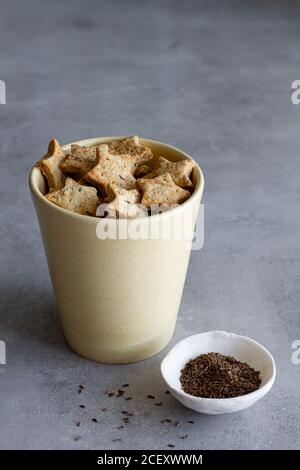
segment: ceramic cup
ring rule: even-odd
[[[130,236],[104,237],[106,224],[115,224],[117,232],[124,221],[86,216],[67,211],[49,202],[44,196],[46,189],[45,181],[39,169],[33,167],[29,180],[31,192],[39,222],[53,287],[59,310],[66,341],[75,352],[84,357],[98,362],[111,363],[127,363],[142,360],[157,353],[167,345],[173,334],[184,285],[191,248],[193,232],[202,195],[204,182],[203,175],[197,164],[193,172],[195,189],[191,197],[179,206],[163,213],[137,219],[138,227]],[[157,141],[141,139],[141,143],[150,147],[156,157],[162,155],[172,161],[176,161],[190,157],[179,149]],[[79,141],[74,143],[86,146],[100,144],[119,137],[106,137]],[[174,225],[185,228],[184,236],[178,236],[174,229]],[[154,236],[149,226],[149,219],[156,226]],[[69,144],[63,147],[65,151],[71,148]],[[139,237],[139,231],[144,235]]]

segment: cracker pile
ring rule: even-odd
[[[164,210],[183,202],[190,196],[194,188],[191,176],[195,163],[191,160],[172,162],[161,156],[155,163],[151,149],[141,144],[138,136],[134,135],[123,139],[89,147],[71,145],[70,151],[65,152],[56,139],[50,141],[47,154],[40,160],[36,164],[46,179],[48,186],[48,192],[45,196],[49,201],[63,208],[79,214],[93,216],[117,218],[130,218],[150,216],[154,205],[157,214],[157,207],[162,206]]]

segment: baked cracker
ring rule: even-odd
[[[65,180],[65,186],[63,187],[69,186],[78,185],[80,186],[81,184],[73,179],[73,178],[67,176]]]
[[[102,144],[97,148],[98,156],[98,162],[94,168],[84,175],[83,180],[91,183],[100,189],[106,191],[109,184],[115,184],[125,189],[133,189],[137,180],[133,177],[134,167],[132,163],[132,159],[130,155],[112,155],[107,144]]]
[[[150,179],[142,179],[137,181],[137,186],[141,189],[143,193],[141,201],[142,204],[147,206],[158,205],[164,205],[169,206],[180,203],[184,202],[190,195],[190,191],[183,189],[175,184],[169,172],[154,178]]]
[[[150,160],[153,156],[151,149],[147,147],[142,145],[139,141],[139,137],[136,135],[127,137],[119,141],[113,141],[108,144],[111,153],[118,155],[123,155],[127,154],[131,156],[134,163],[136,167]]]
[[[150,174],[151,168],[147,165],[143,164],[143,165],[138,166],[135,171],[134,175],[136,178],[140,178],[146,176],[149,172]]]
[[[49,191],[54,191],[63,187],[65,180],[65,176],[61,170],[60,166],[63,161],[65,157],[65,153],[56,139],[52,139],[49,144],[47,154],[40,160],[35,164],[41,171],[47,180]]]
[[[118,218],[126,218],[130,219],[140,217],[147,216],[147,210],[140,205],[141,198],[141,194],[137,189],[127,190],[120,187],[114,184],[110,184],[107,188],[107,199],[109,202],[106,207],[105,211],[109,217]]]
[[[73,144],[71,147],[71,152],[61,164],[61,168],[64,172],[69,173],[76,174],[82,176],[92,169],[96,165],[98,157],[97,154],[97,146],[87,147],[82,147],[78,145]]]
[[[159,157],[156,168],[152,171],[146,175],[146,178],[152,178],[166,173],[170,174],[175,184],[181,188],[192,189],[194,188],[193,182],[191,181],[190,177],[195,164],[193,160],[186,159],[175,162],[171,162],[163,157]]]
[[[50,193],[45,196],[49,201],[63,208],[76,213],[86,215],[95,216],[96,212],[97,206],[99,202],[96,189],[92,187],[83,186],[73,180],[73,183],[71,182],[69,177],[67,183],[62,189],[54,191]]]

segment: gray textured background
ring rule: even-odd
[[[1,206],[1,296],[0,338],[7,343],[7,366],[0,366],[0,447],[7,449],[141,448],[160,449],[170,443],[185,449],[255,449],[278,448],[293,449],[299,447],[300,406],[299,399],[300,368],[291,363],[291,341],[300,339],[299,176],[299,140],[300,106],[291,105],[290,84],[299,77],[300,9],[295,2],[129,1],[24,1],[0,0],[0,78],[7,83],[7,105],[0,106]],[[278,367],[277,381],[271,393],[254,407],[239,414],[215,417],[201,416],[185,409],[164,392],[158,366],[166,351],[143,363],[125,366],[111,366],[96,364],[77,357],[65,345],[57,316],[38,228],[27,186],[27,174],[32,164],[45,150],[50,137],[55,136],[63,143],[92,136],[133,133],[168,142],[184,149],[198,160],[205,174],[206,242],[203,251],[193,253],[175,335],[170,345],[189,334],[212,329],[224,329],[254,337],[273,351]],[[126,404],[126,409],[135,410],[136,415],[126,430],[118,431],[123,400],[103,397],[103,389],[125,383],[130,383],[130,394],[135,398]],[[148,392],[163,398],[163,407],[156,407],[144,397]],[[162,426],[160,420],[167,417],[183,421],[182,427]],[[77,387],[82,382],[86,387],[84,393],[78,396]],[[80,429],[74,426],[75,420],[83,421]],[[183,441],[179,437],[188,433],[189,437]],[[82,402],[86,405],[85,411],[78,407]],[[112,443],[119,436],[122,442]],[[72,440],[79,434],[81,441]]]

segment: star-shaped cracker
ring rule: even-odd
[[[66,186],[70,186],[77,185],[81,186],[81,184],[76,181],[72,178],[70,177],[66,177],[64,188]]]
[[[141,203],[146,206],[157,205],[164,205],[169,206],[180,203],[184,201],[190,196],[190,192],[176,185],[171,177],[170,173],[166,173],[151,179],[142,179],[137,181],[137,186],[141,189],[143,193]]]
[[[130,155],[114,155],[110,153],[108,145],[103,144],[98,147],[98,162],[94,168],[84,175],[83,180],[91,183],[100,189],[105,190],[110,183],[115,184],[125,189],[130,189],[134,188],[136,181],[133,175],[134,171],[134,166]]]
[[[60,167],[61,164],[65,158],[65,154],[60,145],[56,139],[52,139],[49,144],[47,153],[42,159],[38,161],[36,165],[41,171],[45,177],[48,183],[49,191],[54,191],[63,187],[65,181],[65,177]]]
[[[98,157],[97,152],[97,146],[87,147],[82,147],[78,145],[71,145],[71,152],[61,164],[61,168],[64,172],[76,174],[82,176],[90,170],[96,165]]]
[[[125,138],[119,141],[114,141],[109,143],[109,148],[112,154],[123,155],[127,154],[131,156],[133,161],[136,167],[150,160],[153,156],[151,149],[147,147],[142,145],[139,141],[139,137],[136,135]]]
[[[147,216],[147,210],[140,205],[141,196],[140,192],[136,189],[128,190],[121,188],[115,184],[111,184],[107,187],[107,191],[109,204],[106,204],[105,211],[109,217],[116,218],[126,218],[131,219],[133,218]]]
[[[156,168],[151,172],[146,175],[146,178],[151,178],[168,173],[170,174],[175,184],[183,188],[189,189],[193,189],[194,186],[190,178],[193,169],[195,165],[194,161],[188,159],[182,160],[175,162],[171,162],[163,157],[159,157]]]
[[[97,206],[99,202],[96,188],[91,187],[83,186],[78,183],[70,178],[67,178],[66,184],[62,189],[54,191],[50,193],[45,196],[49,201],[63,208],[76,213],[86,215],[95,216],[96,212]]]

